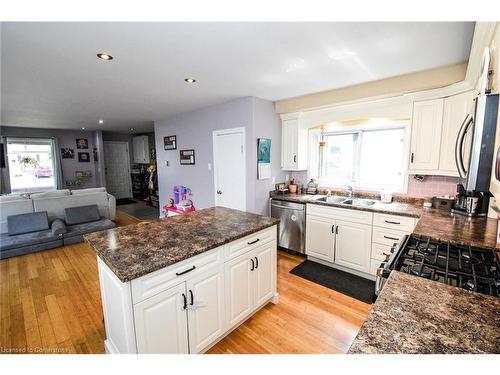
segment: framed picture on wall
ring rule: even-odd
[[[83,138],[78,138],[80,139],[76,139],[76,145],[77,149],[88,149],[88,140]]]
[[[189,149],[191,150],[180,150],[180,164],[183,165],[195,165],[195,150],[193,149]]]
[[[164,137],[164,150],[173,150],[177,149],[176,138],[175,134],[174,136],[170,136]]]
[[[90,162],[90,153],[88,152],[79,152],[78,155],[78,161],[81,162]]]
[[[74,154],[74,149],[68,148],[61,148],[61,155],[62,159],[74,159],[75,155]]]

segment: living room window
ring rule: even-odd
[[[43,191],[56,189],[55,169],[55,160],[54,143],[52,139],[48,138],[13,138],[9,137],[7,140],[7,153],[11,193],[34,192]]]
[[[313,132],[311,143],[311,165],[312,177],[317,179],[321,187],[344,187],[348,185],[364,190],[377,190],[386,189],[395,192],[405,192],[407,176],[406,169],[407,162],[406,157],[407,126],[406,122],[380,122],[375,126],[369,122],[358,124],[354,126],[343,126],[332,129]]]

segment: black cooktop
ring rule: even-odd
[[[401,242],[396,250],[389,269],[392,269],[422,277],[484,294],[500,297],[500,255],[493,250],[489,250],[437,241],[429,238],[411,235]]]

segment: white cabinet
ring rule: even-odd
[[[306,215],[306,254],[330,262],[334,263],[334,250],[335,242],[334,233],[335,221],[330,218],[313,215]]]
[[[133,138],[133,162],[136,163],[145,164],[150,163],[149,148],[149,140],[148,136],[137,136]]]
[[[474,91],[470,91],[439,99],[415,102],[413,107],[411,143],[409,166],[408,174],[420,174],[452,176],[458,176],[455,161],[455,144],[458,132],[466,115],[472,110]]]
[[[98,266],[106,333],[105,347],[107,353],[157,353],[170,354],[199,353],[205,351],[239,323],[246,319],[267,302],[277,303],[276,272],[277,227],[275,225],[220,247],[143,276],[128,282],[121,282],[105,263],[98,258]]]
[[[190,353],[199,353],[212,342],[224,333],[224,290],[223,280],[224,274],[221,266],[217,268],[193,279],[189,279],[186,283],[188,303],[188,319],[189,343]]]
[[[188,353],[188,332],[187,315],[184,306],[186,295],[185,282],[178,285],[144,301],[134,305],[134,312],[137,348],[138,353],[151,353],[155,354],[168,353],[175,353],[184,354]]]
[[[413,106],[412,128],[410,158],[409,173],[416,171],[419,173],[426,170],[431,171],[438,170],[441,139],[441,133],[443,114],[443,99],[415,102]]]
[[[307,142],[308,144],[307,130],[302,128],[300,124],[300,120],[298,114],[288,114],[286,115],[282,115],[282,150],[281,165],[283,170],[307,170]]]
[[[458,176],[458,173],[455,161],[455,144],[459,130],[467,114],[471,112],[473,105],[474,91],[470,91],[461,94],[445,98],[444,103],[443,121],[442,126],[441,145],[439,163],[439,168],[440,174],[454,176]],[[469,138],[466,143],[470,145],[471,138]]]
[[[345,221],[337,220],[336,223],[335,260],[336,264],[365,273],[369,273],[370,269],[371,237],[372,233],[372,229],[371,225],[353,223]]]
[[[230,261],[225,264],[226,300],[226,317],[228,328],[232,328],[240,322],[256,309],[271,299],[275,293],[276,283],[276,275],[273,271],[276,267],[276,242],[274,241],[262,245],[249,253],[240,256]]]

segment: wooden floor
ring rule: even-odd
[[[0,354],[11,353],[104,353],[104,332],[95,254],[88,245],[81,243],[4,260],[0,260]],[[303,260],[299,257],[280,252],[278,256],[278,287],[280,302],[276,305],[269,304],[212,348],[208,353],[345,353],[370,310],[371,306],[293,275],[288,272]],[[117,225],[127,225],[139,221],[117,210]]]

